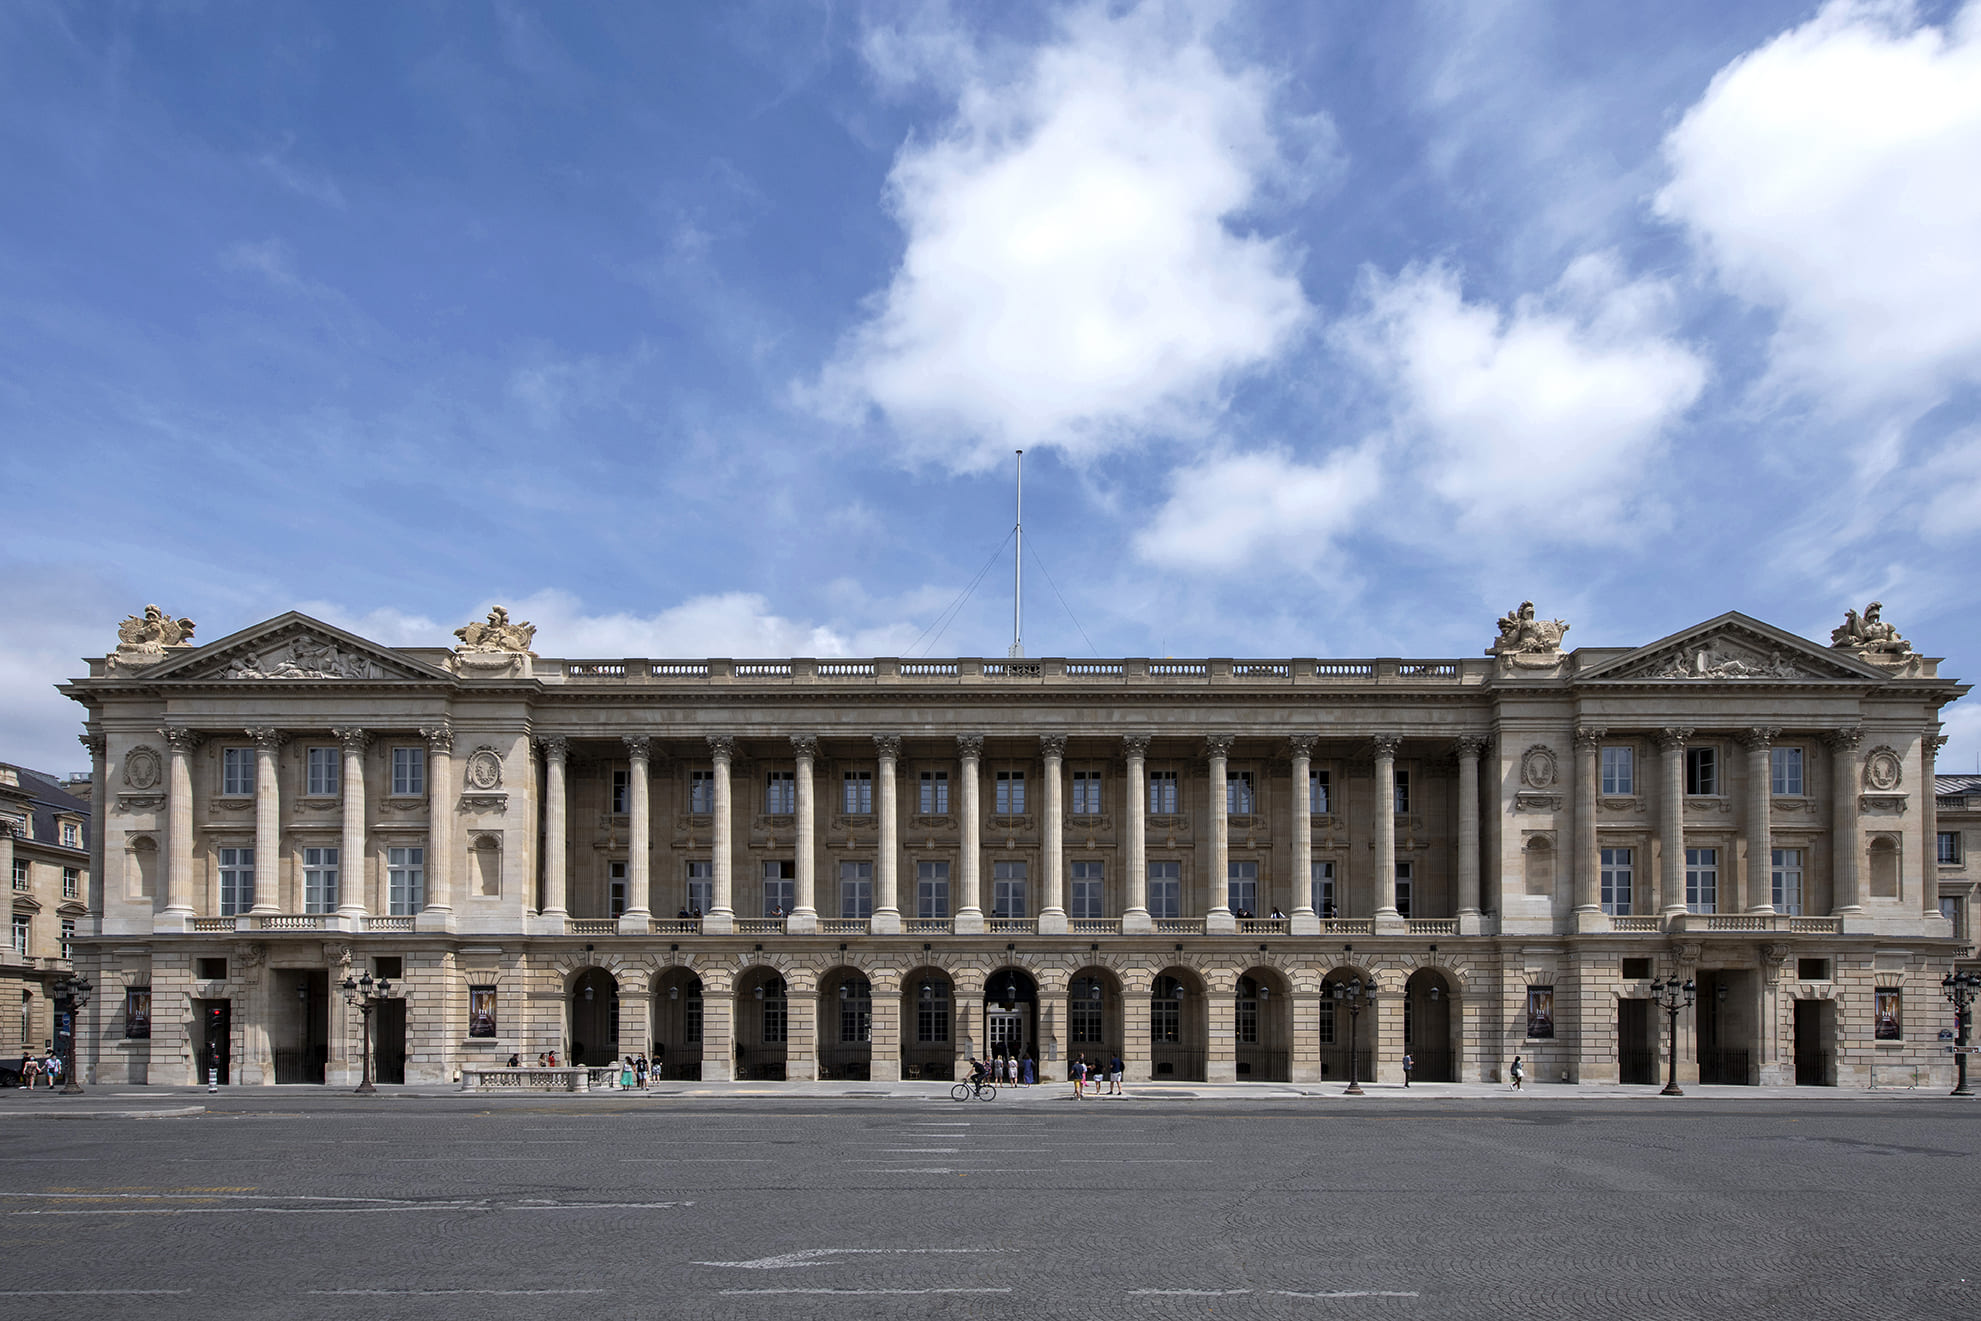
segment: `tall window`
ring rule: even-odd
[[[1778,912],[1790,915],[1801,915],[1803,910],[1803,852],[1799,849],[1773,849],[1772,854],[1772,903]]]
[[[1335,863],[1331,861],[1312,861],[1310,865],[1311,904],[1317,915],[1324,919],[1337,917],[1335,905]]]
[[[1153,770],[1148,773],[1148,812],[1152,815],[1176,815],[1179,810],[1179,791],[1178,772],[1174,770]]]
[[[1071,917],[1081,919],[1100,919],[1104,917],[1104,864],[1100,861],[1076,861],[1071,864]]]
[[[340,750],[335,747],[312,746],[306,749],[306,794],[312,796],[326,796],[339,794],[341,779]]]
[[[31,866],[28,860],[21,858],[16,858],[13,863],[11,880],[13,889],[18,891],[31,890]]]
[[[1074,978],[1069,986],[1068,1023],[1072,1043],[1076,1045],[1099,1045],[1104,1043],[1104,1022],[1103,1018],[1104,990],[1097,978]]]
[[[1024,919],[1027,915],[1027,864],[1022,861],[1000,861],[993,864],[993,916],[1002,919]]]
[[[1258,901],[1258,862],[1231,860],[1228,864],[1228,906],[1233,913],[1256,914]]]
[[[73,960],[73,941],[76,934],[76,920],[72,918],[61,918],[60,923],[60,958],[64,960]]]
[[[1026,812],[1025,799],[1025,778],[1023,770],[1000,770],[995,773],[994,796],[994,812],[998,815],[1022,815]]]
[[[870,1041],[872,1033],[872,999],[871,984],[864,979],[854,978],[840,983],[840,1022],[839,1039],[843,1044]]]
[[[1175,1043],[1181,1041],[1181,1000],[1174,994],[1178,984],[1170,977],[1157,977],[1151,998],[1151,1042],[1156,1043]]]
[[[254,850],[250,848],[222,848],[218,850],[220,881],[220,915],[231,916],[247,912],[254,905]]]
[[[80,898],[80,869],[66,866],[63,870],[63,881],[62,890],[64,898],[71,899]]]
[[[795,904],[795,860],[766,860],[762,865],[762,915],[766,918],[784,917],[791,913]]]
[[[1331,788],[1329,770],[1310,770],[1309,783],[1309,809],[1311,814],[1318,815],[1330,814]]]
[[[1096,770],[1077,770],[1072,773],[1072,816],[1099,816],[1103,811],[1101,771]]]
[[[950,863],[946,861],[922,861],[917,863],[917,916],[925,920],[945,920],[950,916],[949,903]]]
[[[227,747],[222,749],[222,794],[230,796],[252,795],[255,790],[254,749],[247,747]]]
[[[74,848],[81,847],[79,823],[64,821],[61,826],[61,842],[65,847]]]
[[[1176,920],[1181,917],[1181,904],[1180,861],[1153,861],[1147,864],[1148,888],[1148,907],[1152,918]]]
[[[842,920],[866,920],[871,918],[873,909],[873,865],[871,861],[841,861],[840,866],[840,907]]]
[[[1771,794],[1781,796],[1801,796],[1804,792],[1803,749],[1799,747],[1775,747],[1770,749]]]
[[[947,815],[949,811],[949,779],[947,771],[922,771],[919,778],[919,814],[927,816]]]
[[[628,902],[627,863],[623,861],[608,862],[608,916],[616,919],[627,911]]]
[[[766,789],[766,813],[772,815],[795,815],[795,773],[790,771],[772,771],[767,774]]]
[[[625,815],[629,814],[630,792],[630,770],[619,769],[611,771],[611,791],[610,812],[615,815]]]
[[[1712,796],[1720,793],[1716,747],[1686,748],[1686,794]]]
[[[15,913],[12,919],[12,940],[14,952],[18,955],[25,957],[30,954],[32,924],[29,915]]]
[[[1257,983],[1247,976],[1238,981],[1234,1020],[1234,1032],[1236,1043],[1244,1045],[1256,1045],[1259,1040],[1259,1004]]]
[[[1399,915],[1408,919],[1412,914],[1412,901],[1413,863],[1400,861],[1396,865],[1396,904]]]
[[[687,906],[691,917],[699,918],[712,910],[713,890],[712,860],[694,860],[687,862],[686,889]]]
[[[762,1041],[768,1045],[783,1043],[787,1040],[788,1017],[788,1006],[783,981],[774,980],[765,984],[761,1010]]]
[[[1940,865],[1958,865],[1962,860],[1962,837],[1959,831],[1937,831],[1936,852],[1937,860]]]
[[[1226,810],[1229,815],[1251,815],[1254,810],[1254,781],[1252,771],[1227,771],[1226,782]]]
[[[1601,765],[1601,793],[1605,795],[1629,795],[1634,793],[1634,752],[1632,746],[1603,746],[1600,753]]]
[[[1716,911],[1717,877],[1717,848],[1686,848],[1685,853],[1686,875],[1686,897],[1687,911],[1693,913],[1712,913]]]
[[[1601,848],[1600,855],[1601,908],[1603,912],[1613,915],[1628,915],[1632,913],[1632,898],[1634,863],[1633,850],[1629,848]]]
[[[948,984],[940,981],[931,980],[924,983],[917,994],[917,1042],[925,1044],[947,1043],[950,1039],[951,1003]]]
[[[873,771],[848,771],[843,773],[842,790],[842,815],[871,815],[873,811]]]
[[[420,847],[392,847],[387,850],[388,906],[390,915],[407,916],[418,914],[424,904],[424,849]]]
[[[416,746],[399,746],[392,748],[392,782],[391,793],[395,796],[417,796],[425,793],[425,777],[426,749]]]
[[[334,912],[338,904],[339,874],[339,852],[337,848],[316,847],[303,849],[304,873],[304,904],[306,913],[318,914]]]
[[[1408,815],[1411,810],[1411,792],[1410,771],[1397,768],[1394,772],[1395,792],[1394,812],[1399,815]]]
[[[1962,897],[1942,895],[1940,899],[1940,909],[1942,916],[1946,918],[1951,925],[1952,932],[1955,938],[1964,941],[1967,937],[1966,927],[1964,919],[1964,902]]]
[[[690,770],[689,799],[689,813],[696,815],[709,815],[715,811],[715,789],[714,770]]]

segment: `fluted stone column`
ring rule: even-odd
[[[1750,913],[1772,913],[1772,867],[1770,821],[1772,806],[1771,779],[1771,751],[1773,740],[1780,730],[1773,728],[1752,728],[1739,735],[1746,752],[1746,793],[1744,829],[1747,856],[1745,908]]]
[[[985,926],[981,905],[981,840],[980,769],[983,741],[982,735],[958,736],[959,764],[959,805],[961,832],[958,885],[959,905],[956,911],[954,930],[959,934],[983,933]]]
[[[426,854],[426,903],[415,921],[416,930],[451,930],[454,867],[453,822],[456,796],[452,768],[453,731],[450,723],[444,722],[420,729],[428,748],[428,834]]]
[[[1937,801],[1935,777],[1938,751],[1948,742],[1948,737],[1937,733],[1940,727],[1936,724],[1927,728],[1922,741],[1922,823],[1924,832],[1922,906],[1924,916],[1936,922],[1941,920],[1938,891]]]
[[[367,911],[365,887],[366,863],[367,813],[364,755],[371,736],[364,728],[346,727],[331,730],[340,743],[342,752],[340,853],[339,858],[339,914],[354,929],[362,927]]]
[[[1665,728],[1656,736],[1660,748],[1662,789],[1659,810],[1659,830],[1661,854],[1660,881],[1662,912],[1668,916],[1684,913],[1686,906],[1684,880],[1684,764],[1685,744],[1692,731],[1688,728]]]
[[[1374,778],[1375,872],[1375,905],[1374,918],[1377,929],[1403,930],[1405,924],[1396,904],[1395,794],[1395,756],[1401,742],[1401,735],[1380,734],[1373,737],[1375,772]]]
[[[1474,934],[1484,909],[1481,864],[1481,824],[1479,782],[1480,759],[1488,740],[1467,735],[1456,740],[1459,769],[1458,802],[1458,842],[1457,873],[1461,934]]]
[[[281,811],[277,754],[286,739],[284,732],[274,728],[250,728],[245,732],[254,741],[256,761],[255,782],[255,819],[254,900],[250,911],[255,915],[283,912],[280,878]],[[299,912],[302,906],[299,901],[295,906]]]
[[[1572,872],[1573,924],[1576,931],[1584,932],[1608,930],[1610,925],[1601,909],[1599,881],[1600,858],[1597,826],[1597,803],[1599,784],[1599,749],[1607,730],[1598,727],[1578,727],[1573,734],[1574,754],[1575,826]]]
[[[1236,920],[1229,907],[1229,846],[1227,777],[1229,752],[1234,740],[1232,736],[1211,736],[1204,741],[1208,765],[1211,863],[1207,886],[1205,928],[1207,932],[1236,933]]]
[[[876,900],[869,931],[876,933],[898,933],[901,929],[898,893],[898,864],[900,852],[897,770],[902,740],[893,736],[876,736],[875,741],[877,757],[879,849],[875,869]]]
[[[627,908],[618,920],[621,934],[647,934],[651,929],[651,742],[646,736],[622,736],[629,758]],[[721,795],[718,791],[718,835],[722,832]]]
[[[568,741],[565,737],[550,736],[537,739],[545,758],[544,837],[544,895],[540,915],[547,930],[561,933],[568,918],[568,800],[567,795]]]
[[[1829,732],[1823,738],[1831,753],[1833,802],[1831,840],[1833,914],[1841,916],[1859,916],[1863,911],[1859,886],[1858,793],[1858,770],[1855,753],[1864,733],[1861,728],[1853,727]]]
[[[787,931],[793,933],[815,933],[819,922],[816,906],[816,810],[814,794],[814,768],[818,750],[817,738],[809,736],[795,736],[791,738],[794,754],[795,817],[794,906],[786,924]]]
[[[1038,919],[1039,933],[1065,933],[1069,927],[1064,904],[1065,886],[1063,781],[1063,761],[1066,739],[1058,735],[1041,738],[1044,772],[1042,851],[1043,893]]]
[[[1126,767],[1124,830],[1124,904],[1121,929],[1127,934],[1153,932],[1153,920],[1147,906],[1146,815],[1146,755],[1149,737],[1131,734],[1123,739]]]
[[[1294,890],[1289,929],[1292,934],[1320,934],[1320,917],[1312,905],[1312,832],[1311,755],[1317,736],[1299,735],[1290,738],[1292,793],[1292,882]]]
[[[92,926],[100,930],[102,916],[106,910],[104,898],[108,881],[105,871],[105,837],[108,813],[107,796],[107,740],[104,735],[92,732],[79,735],[79,741],[90,750],[92,782],[92,820],[88,838],[90,865],[89,893],[86,897],[90,911],[95,917]],[[0,874],[11,874],[10,866],[0,870]],[[104,1012],[99,1001],[98,1016]]]
[[[193,812],[190,757],[204,737],[196,731],[170,726],[159,731],[168,744],[166,880],[165,885],[165,907],[153,918],[156,931],[183,931],[194,913],[192,904]],[[107,804],[96,804],[93,808],[103,820],[108,818]]]
[[[712,907],[703,919],[702,929],[706,934],[733,934],[735,922],[733,903],[733,818],[731,773],[735,750],[735,739],[724,736],[710,736],[707,741],[712,755],[714,781],[712,861]]]

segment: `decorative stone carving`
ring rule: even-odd
[[[465,785],[470,789],[484,791],[499,788],[502,782],[502,763],[500,757],[490,745],[481,745],[468,757],[464,771]]]
[[[428,746],[430,753],[434,755],[451,755],[453,739],[452,724],[444,721],[439,724],[421,727],[419,731]]]
[[[125,755],[123,771],[123,782],[132,789],[147,790],[156,787],[160,782],[162,767],[160,753],[150,746],[140,745]]]
[[[245,733],[254,743],[258,749],[275,753],[288,739],[287,732],[273,727],[246,728]]]
[[[1292,757],[1311,757],[1312,750],[1318,740],[1318,735],[1295,735],[1289,737],[1288,744]]]
[[[377,679],[387,677],[382,668],[370,657],[345,649],[334,642],[305,633],[291,635],[285,645],[243,653],[229,664],[224,677],[235,680],[300,679]]]
[[[1394,758],[1402,742],[1402,736],[1394,734],[1378,734],[1373,736],[1371,740],[1375,756]]]
[[[815,736],[802,735],[791,737],[790,741],[792,746],[795,758],[816,760],[818,756],[818,740]]]
[[[108,659],[107,672],[112,675],[144,669],[156,665],[167,658],[167,649],[190,648],[195,625],[190,618],[171,619],[156,605],[147,604],[142,615],[128,616],[118,627],[118,647]]]
[[[530,622],[511,622],[505,607],[498,605],[491,610],[486,622],[474,622],[455,630],[455,636],[462,640],[456,652],[481,653],[530,653],[536,627]]]
[[[1913,650],[1911,643],[1901,637],[1894,626],[1881,620],[1882,602],[1871,601],[1861,616],[1855,609],[1847,609],[1845,622],[1832,631],[1832,646],[1858,654],[1873,653],[1891,656],[1911,654]]]
[[[248,969],[260,969],[266,962],[268,953],[266,944],[259,942],[253,942],[245,945],[242,950],[243,956],[242,962]]]
[[[1858,746],[1863,737],[1863,731],[1860,726],[1827,731],[1822,736],[1823,742],[1835,752],[1846,753]]]
[[[644,736],[622,736],[622,742],[627,750],[630,759],[637,760],[651,760],[651,739]]]
[[[1571,626],[1561,619],[1545,620],[1536,618],[1533,601],[1523,601],[1517,609],[1510,611],[1498,621],[1499,635],[1485,653],[1491,656],[1536,656],[1544,658],[1542,664],[1552,664],[1560,657],[1562,639]]]
[[[1888,794],[1865,794],[1859,796],[1858,805],[1860,813],[1864,815],[1904,815],[1907,807],[1907,799],[1904,795]]]
[[[336,727],[331,729],[332,736],[337,738],[344,751],[362,754],[372,740],[372,734],[368,729],[357,727]]]
[[[119,794],[116,800],[117,807],[120,811],[145,812],[161,810],[167,805],[167,796],[163,794],[141,794]]]
[[[1146,757],[1147,750],[1150,742],[1150,737],[1146,735],[1129,735],[1123,737],[1123,746],[1125,755],[1129,757]]]
[[[473,813],[486,812],[500,812],[506,810],[507,798],[506,793],[471,793],[463,793],[457,806],[460,811]]]
[[[1866,789],[1879,792],[1888,792],[1899,787],[1903,777],[1902,763],[1898,753],[1889,746],[1881,746],[1871,751],[1866,757],[1862,775],[1864,785]]]
[[[1040,738],[1042,756],[1047,759],[1063,759],[1065,752],[1067,740],[1064,736],[1048,735]]]
[[[563,736],[537,736],[534,741],[536,745],[548,759],[555,761],[563,761],[568,759],[569,739]]]
[[[1559,778],[1557,757],[1547,746],[1536,744],[1526,750],[1521,759],[1521,778],[1523,783],[1534,789],[1547,789],[1556,784]]]
[[[1456,755],[1461,758],[1470,757],[1482,757],[1493,742],[1488,736],[1459,736],[1454,741],[1454,750]]]
[[[735,755],[735,738],[727,736],[708,736],[707,741],[713,760],[719,763],[726,762],[733,762]]]
[[[1712,679],[1788,679],[1813,677],[1794,664],[1785,653],[1776,650],[1766,657],[1721,645],[1701,645],[1690,651],[1675,654],[1652,678],[1685,680]]]
[[[893,761],[900,759],[902,740],[897,736],[875,736],[874,741],[878,759]]]
[[[1680,727],[1667,727],[1660,730],[1656,736],[1656,741],[1661,750],[1672,751],[1682,749],[1693,732],[1692,728]]]
[[[978,734],[958,735],[957,740],[959,757],[965,759],[980,759],[983,751],[984,736]]]
[[[1597,750],[1608,733],[1605,727],[1578,727],[1573,731],[1572,740],[1578,750]]]
[[[1215,735],[1204,738],[1204,754],[1206,758],[1228,757],[1231,749],[1235,742],[1235,736],[1225,735]]]
[[[1522,811],[1553,811],[1560,810],[1563,800],[1561,795],[1549,793],[1517,792],[1515,798],[1516,809]]]

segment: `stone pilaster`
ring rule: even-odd
[[[1065,884],[1063,778],[1063,762],[1066,740],[1059,736],[1045,736],[1041,740],[1044,775],[1042,814],[1042,904],[1038,917],[1038,929],[1041,934],[1065,933],[1068,929],[1068,920],[1064,905]]]

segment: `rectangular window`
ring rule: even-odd
[[[1095,920],[1104,918],[1104,863],[1097,861],[1076,861],[1071,864],[1071,906],[1069,916],[1073,918]]]
[[[339,849],[316,847],[303,849],[304,873],[304,912],[315,914],[334,912],[338,905],[339,873]]]
[[[1258,899],[1258,865],[1256,861],[1230,860],[1228,864],[1228,906],[1233,914],[1241,916],[1251,916],[1256,914]]]
[[[1151,918],[1175,920],[1181,917],[1180,862],[1175,861],[1148,862],[1148,905]]]
[[[950,916],[949,905],[950,863],[946,861],[922,861],[917,863],[917,916],[924,920],[945,920]]]
[[[63,885],[62,890],[64,898],[73,899],[80,897],[80,869],[66,866],[63,870]]]
[[[1330,919],[1337,916],[1335,905],[1335,863],[1331,861],[1312,861],[1310,865],[1311,904],[1316,914],[1323,919]]]
[[[1226,782],[1226,810],[1229,815],[1251,815],[1255,809],[1254,784],[1253,773],[1249,771],[1227,771]]]
[[[1600,898],[1602,911],[1611,915],[1630,915],[1633,911],[1632,906],[1634,871],[1634,854],[1631,848],[1601,848],[1600,853]]]
[[[842,983],[843,997],[840,1001],[840,1018],[839,1039],[842,1044],[870,1041],[872,1033],[872,1002],[870,984],[863,982]]]
[[[26,859],[16,858],[12,866],[11,884],[13,889],[19,891],[26,891],[31,889],[31,869],[30,864]]]
[[[1963,941],[1967,939],[1964,917],[1964,900],[1958,896],[1941,896],[1940,901],[1941,915],[1949,921],[1954,937]]]
[[[1412,902],[1413,862],[1397,862],[1396,867],[1396,903],[1398,914],[1407,919],[1412,915]]]
[[[1830,960],[1823,958],[1799,958],[1797,962],[1797,976],[1799,980],[1814,982],[1830,981],[1833,977]]]
[[[1331,812],[1331,795],[1330,772],[1326,770],[1310,770],[1309,785],[1309,810],[1312,815],[1325,815]]]
[[[840,865],[840,917],[847,920],[866,920],[871,918],[873,905],[872,888],[873,864],[869,861],[843,861]]]
[[[227,747],[222,749],[222,784],[221,793],[226,796],[251,796],[255,790],[255,770],[254,749],[247,747]]]
[[[1068,1023],[1072,1042],[1076,1045],[1099,1045],[1104,1043],[1103,1002],[1093,993],[1097,989],[1087,979],[1079,979],[1074,984],[1068,1007]]]
[[[76,920],[72,918],[61,918],[60,923],[60,958],[64,960],[73,960],[73,941],[76,934]]]
[[[1772,902],[1777,912],[1789,915],[1801,915],[1803,911],[1803,854],[1801,849],[1773,849],[1772,854]]]
[[[614,815],[629,815],[630,791],[630,770],[613,770],[611,774],[610,813]]]
[[[917,997],[917,1042],[924,1044],[946,1044],[950,1039],[951,1006],[947,987],[939,982],[932,981],[924,984],[923,991]]]
[[[873,773],[869,771],[846,771],[843,776],[842,815],[871,815],[873,811]]]
[[[1077,770],[1072,773],[1072,816],[1097,816],[1103,813],[1102,783],[1101,772],[1097,770]]]
[[[129,1039],[148,1039],[151,1035],[151,992],[149,986],[141,987],[128,987],[125,994],[124,1011],[124,1038]]]
[[[29,916],[22,914],[13,914],[12,939],[14,952],[18,955],[25,957],[30,954],[32,924]]]
[[[1937,862],[1942,865],[1958,865],[1962,860],[1962,837],[1959,831],[1939,831],[1937,835]]]
[[[700,918],[712,909],[713,882],[712,860],[695,860],[686,863],[686,905],[690,918]]]
[[[310,747],[305,750],[306,764],[306,794],[310,796],[329,796],[340,792],[341,774],[340,749],[333,747]]]
[[[250,848],[222,848],[218,850],[220,881],[220,915],[232,916],[247,912],[254,905],[254,850]]]
[[[1800,747],[1775,747],[1770,749],[1771,793],[1778,796],[1800,796],[1804,794],[1803,751]]]
[[[714,770],[690,770],[688,812],[693,815],[712,815],[715,809],[715,785]]]
[[[1178,772],[1171,770],[1154,770],[1149,772],[1148,783],[1148,812],[1152,815],[1176,815],[1179,810],[1179,791]]]
[[[779,987],[775,995],[767,994],[761,1005],[762,1040],[766,1044],[777,1044],[786,1042],[788,1023],[788,1003]]]
[[[1527,990],[1527,1021],[1526,1036],[1531,1039],[1551,1039],[1555,1036],[1553,1014],[1553,986],[1529,986]]]
[[[1335,1005],[1331,999],[1325,998],[1319,1003],[1317,1040],[1321,1046],[1330,1046],[1336,1044],[1336,1028]]]
[[[1024,815],[1025,811],[1025,776],[1022,770],[1002,770],[995,773],[994,814],[1002,816]]]
[[[424,847],[393,847],[387,850],[387,899],[390,916],[410,916],[418,914],[424,905]]]
[[[1027,864],[1022,861],[1003,861],[993,863],[993,917],[1003,919],[1024,919],[1027,915]]]
[[[770,815],[795,815],[795,773],[788,771],[773,771],[768,773],[766,785],[766,813]]]
[[[1166,996],[1159,996],[1152,999],[1150,1016],[1151,1030],[1151,1042],[1156,1043],[1174,1043],[1180,1041],[1180,1003],[1174,999]]]
[[[80,835],[80,829],[77,823],[71,822],[63,822],[61,828],[61,835],[62,843],[65,847],[74,848],[81,848]]]
[[[608,916],[616,919],[627,911],[628,902],[627,863],[623,861],[608,862]]]
[[[768,860],[762,863],[762,916],[771,919],[787,917],[795,906],[795,860]]]
[[[1875,988],[1875,1040],[1903,1040],[1901,989],[1889,987]]]
[[[1236,1044],[1255,1045],[1259,1042],[1259,1004],[1255,993],[1248,993],[1242,986],[1235,1004],[1234,1031]]]
[[[918,809],[921,815],[930,816],[948,815],[949,809],[949,778],[946,771],[925,771],[920,773]]]
[[[1716,913],[1717,877],[1717,848],[1686,848],[1685,853],[1687,911],[1693,913]]]
[[[1398,815],[1408,815],[1411,810],[1411,793],[1410,772],[1402,769],[1394,770],[1395,796],[1394,812]]]
[[[392,784],[391,793],[395,796],[417,796],[425,793],[425,779],[426,749],[416,746],[401,746],[392,748]]]
[[[225,981],[228,977],[228,960],[223,957],[203,957],[196,960],[195,965],[196,979],[202,981]]]
[[[1708,796],[1718,795],[1720,791],[1718,774],[1717,747],[1686,748],[1685,777],[1687,795]]]
[[[1634,793],[1634,749],[1629,746],[1604,746],[1601,750],[1601,793],[1605,795],[1630,795]]]

